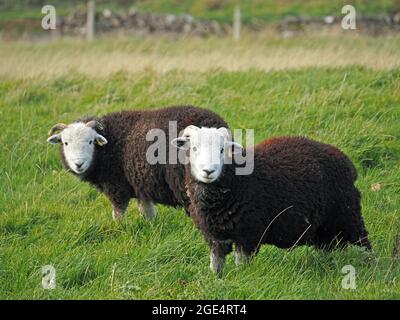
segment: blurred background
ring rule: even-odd
[[[132,32],[142,35],[147,35],[153,33],[176,33],[194,36],[226,35],[231,32],[235,8],[240,7],[243,26],[246,30],[255,32],[268,28],[279,32],[286,36],[311,28],[317,28],[326,25],[336,25],[342,18],[341,8],[345,5],[352,5],[356,8],[359,21],[363,26],[361,31],[377,35],[396,29],[400,22],[400,0],[339,0],[334,1],[324,0],[250,0],[246,1],[230,0],[118,0],[111,1],[95,0],[96,30],[101,34],[113,31],[122,32]],[[64,35],[84,35],[88,0],[73,0],[69,1],[55,0],[51,1],[43,0],[0,0],[1,13],[0,24],[3,38],[21,35],[42,35],[39,21],[42,17],[41,8],[46,5],[52,5],[57,9],[59,31]]]
[[[149,69],[162,72],[174,69],[183,69],[191,71],[200,71],[218,68],[229,70],[278,70],[292,68],[361,65],[376,69],[389,69],[398,66],[400,62],[397,56],[400,25],[400,0],[343,0],[338,1],[320,0],[250,0],[246,1],[226,0],[136,0],[94,1],[76,0],[68,1],[54,0],[49,3],[45,0],[0,0],[0,75],[12,76],[54,75],[78,69],[81,73],[102,76],[121,70],[138,71]],[[344,5],[353,5],[356,11],[356,29],[344,29],[341,24],[347,12],[341,13]],[[48,4],[53,5],[56,11],[55,30],[44,30],[41,23],[49,11],[42,12],[42,8]]]

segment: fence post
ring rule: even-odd
[[[87,40],[89,41],[93,40],[95,31],[95,0],[89,0],[87,4],[87,17],[86,36]]]
[[[239,41],[240,40],[241,26],[241,12],[240,7],[239,5],[235,7],[233,21],[233,36],[235,41]]]

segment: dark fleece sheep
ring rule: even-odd
[[[352,244],[371,249],[361,213],[360,194],[354,184],[357,176],[355,168],[347,156],[335,147],[300,137],[279,137],[262,142],[254,148],[254,172],[250,175],[235,175],[236,164],[225,164],[219,177],[214,183],[203,183],[195,180],[190,171],[190,163],[186,167],[186,177],[187,191],[190,198],[190,215],[195,224],[202,232],[211,249],[211,268],[218,273],[222,270],[225,256],[232,251],[232,244],[236,245],[236,260],[238,264],[242,258],[248,259],[257,253],[261,244],[272,244],[280,248],[290,248],[302,245],[313,245],[318,248],[328,250]]]
[[[82,180],[90,183],[107,196],[113,205],[113,212],[117,217],[123,215],[131,198],[137,198],[142,205],[153,206],[153,202],[173,206],[180,206],[187,207],[187,199],[184,182],[184,166],[180,164],[149,164],[146,159],[146,150],[154,141],[146,141],[146,134],[152,129],[158,128],[165,132],[167,140],[166,147],[168,156],[169,146],[169,121],[177,121],[178,132],[193,123],[200,126],[226,126],[225,121],[217,114],[208,110],[191,106],[175,106],[166,108],[154,110],[124,111],[112,113],[99,118],[91,117],[86,117],[76,121],[86,123],[92,120],[97,120],[101,125],[95,130],[106,138],[108,143],[102,147],[96,146],[93,161],[89,169],[83,174],[72,173]],[[62,144],[60,150],[62,162],[65,168],[69,169],[63,153],[64,146]]]

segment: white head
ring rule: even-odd
[[[94,157],[95,145],[102,146],[108,143],[107,142],[106,138],[98,133],[96,129],[102,129],[102,125],[98,122],[93,120],[87,123],[81,122],[72,123],[71,125],[59,124],[55,125],[49,132],[50,137],[46,140],[52,144],[61,144],[66,163],[71,170],[77,174],[82,174],[88,170],[92,163]]]
[[[211,183],[218,179],[223,169],[224,164],[231,159],[233,152],[233,148],[236,148],[236,152],[241,151],[243,147],[239,144],[232,141],[230,133],[225,127],[217,128],[208,128],[204,127],[200,128],[192,125],[185,128],[182,136],[175,139],[170,143],[181,149],[189,150],[189,159],[191,170],[191,174],[195,180],[206,183]]]

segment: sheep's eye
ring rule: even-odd
[[[90,139],[89,144],[92,144],[94,142],[91,140]]]
[[[68,142],[64,142],[64,145],[67,146],[68,146]]]
[[[223,154],[224,150],[224,148],[221,148],[220,153]]]
[[[193,152],[196,152],[197,151],[197,147],[193,146],[195,147],[192,147]]]

